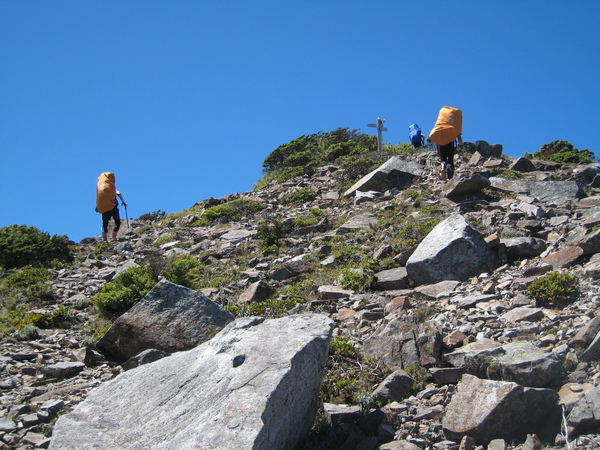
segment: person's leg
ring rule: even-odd
[[[117,239],[117,235],[120,228],[121,221],[118,207],[116,207],[111,211],[115,226],[112,233],[112,239],[115,240]]]
[[[455,170],[454,163],[455,144],[453,141],[450,145],[449,143],[448,146],[446,154],[447,162],[448,165],[447,172],[448,177],[450,180],[453,176]]]
[[[111,211],[106,212],[102,213],[102,239],[106,241],[107,240],[108,224],[109,221],[111,216]]]

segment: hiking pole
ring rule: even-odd
[[[129,223],[128,216],[127,207],[125,204],[124,207],[126,215],[127,227],[126,231],[128,234],[130,230],[129,227]]]

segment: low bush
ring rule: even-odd
[[[493,175],[497,177],[506,179],[511,180],[517,180],[523,178],[524,176],[522,173],[511,169],[501,169],[503,168],[493,171]]]
[[[358,352],[356,348],[348,338],[343,336],[337,336],[330,341],[329,355],[337,355],[345,357],[354,358],[358,358]]]
[[[60,236],[55,235],[51,236],[47,233],[41,231],[35,227],[30,227],[23,225],[11,225],[7,227],[0,228],[0,266],[6,269],[21,268],[26,266],[41,267],[50,267],[56,261],[63,263],[68,263],[73,261],[73,256],[69,245],[69,241],[66,235]]]
[[[269,248],[273,246],[278,247],[281,245],[281,239],[284,233],[284,228],[281,219],[276,218],[270,221],[264,220],[260,221],[258,225],[257,237],[261,242],[261,246],[264,248]]]
[[[297,190],[283,196],[281,200],[281,204],[300,204],[307,203],[314,200],[316,197],[316,193],[310,189],[306,188],[301,188]]]
[[[237,199],[218,205],[211,207],[205,210],[200,220],[201,225],[210,225],[216,220],[222,218],[231,221],[240,220],[242,217],[250,215],[263,209],[263,205],[259,201],[248,199]]]
[[[70,313],[69,309],[62,305],[48,315],[35,311],[30,311],[24,304],[19,306],[9,309],[0,314],[0,334],[5,335],[17,331],[19,332],[19,336],[24,339],[34,339],[38,329],[61,328],[70,328]]]
[[[197,287],[203,265],[191,255],[185,255],[176,258],[168,262],[162,274],[167,280],[175,284],[187,287],[194,290]]]
[[[156,282],[144,267],[133,267],[117,276],[113,282],[106,283],[102,288],[99,293],[94,296],[93,301],[94,305],[101,315],[107,318],[115,318],[127,311],[136,303],[147,294]]]
[[[527,294],[535,299],[543,305],[549,305],[556,306],[576,299],[578,295],[579,279],[567,273],[552,272],[544,276],[533,281],[526,289]]]
[[[44,283],[54,277],[53,272],[45,268],[33,267],[26,267],[19,271],[8,275],[0,281],[0,294],[4,299],[14,297],[20,297],[23,302],[41,302],[53,300],[55,295],[51,287]]]

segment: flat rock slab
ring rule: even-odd
[[[492,340],[484,339],[458,349],[445,355],[444,359],[455,367],[464,367],[466,372],[476,375],[489,378],[515,382],[524,386],[540,388],[553,387],[560,382],[563,372],[562,360],[555,354],[545,352],[530,342],[519,341],[500,346]]]
[[[55,426],[50,448],[63,450],[96,449],[286,449],[295,448],[300,438],[311,429],[316,414],[318,394],[334,322],[322,314],[303,314],[270,320],[254,317],[239,319],[228,325],[214,338],[195,348],[128,371],[93,390],[72,412],[60,417]]]

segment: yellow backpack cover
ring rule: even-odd
[[[453,142],[462,132],[462,112],[460,109],[444,106],[440,111],[435,125],[428,138],[431,141],[442,146]]]
[[[116,205],[116,196],[115,175],[111,172],[104,172],[98,177],[96,189],[96,212],[103,213],[112,210]]]

